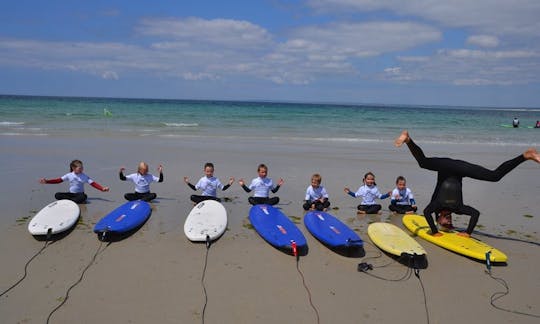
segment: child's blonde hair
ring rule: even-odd
[[[321,184],[322,180],[322,178],[320,174],[316,173],[312,175],[311,180],[314,181],[314,180],[319,184]]]

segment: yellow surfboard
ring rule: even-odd
[[[373,243],[383,250],[393,255],[400,256],[404,253],[411,255],[424,255],[427,253],[421,245],[403,230],[393,224],[381,222],[374,223],[371,223],[368,227],[368,235]]]
[[[490,262],[507,262],[507,256],[499,250],[483,242],[471,237],[469,238],[457,235],[458,231],[438,231],[443,235],[438,237],[431,235],[430,228],[424,216],[409,214],[403,216],[403,224],[414,234],[432,243],[454,252],[479,260],[486,261],[486,252],[490,252]]]

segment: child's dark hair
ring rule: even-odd
[[[401,181],[405,181],[406,183],[406,181],[405,177],[401,176],[398,176],[396,179],[396,184],[397,184]]]
[[[214,164],[210,162],[206,162],[208,163],[205,163],[204,168],[205,169],[208,167],[212,167],[210,168],[214,169]]]
[[[82,168],[83,164],[81,160],[76,159],[72,161],[71,160],[70,167],[70,172],[74,171],[75,168],[81,166]]]
[[[262,163],[258,165],[257,171],[258,171],[263,168],[267,170],[268,170],[267,166],[264,164]]]
[[[372,178],[375,178],[375,175],[374,175],[371,171],[367,172],[364,176],[363,180],[364,184],[367,177],[368,176],[370,175],[374,177]],[[374,184],[375,185],[376,185],[375,181]]]

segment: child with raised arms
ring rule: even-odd
[[[70,172],[59,178],[51,179],[41,178],[39,182],[43,184],[53,184],[60,183],[64,181],[68,181],[70,185],[69,192],[58,192],[54,195],[57,200],[66,199],[71,200],[78,204],[84,203],[87,199],[87,196],[84,192],[84,184],[87,183],[98,190],[105,192],[109,191],[109,187],[104,187],[94,181],[83,172],[83,163],[79,160],[73,160],[70,164]]]
[[[133,193],[126,193],[124,196],[125,199],[129,201],[137,200],[141,200],[149,202],[158,196],[154,193],[150,192],[150,184],[153,182],[163,182],[163,168],[161,164],[157,169],[159,173],[159,178],[153,175],[148,173],[148,164],[144,162],[140,162],[138,168],[138,172],[130,174],[126,177],[122,172],[126,169],[122,166],[119,171],[119,176],[120,180],[124,181],[129,180],[135,183],[135,189]]]
[[[303,208],[305,210],[311,210],[326,211],[330,205],[329,196],[325,188],[321,185],[322,179],[321,174],[316,173],[311,176],[311,185],[307,187],[306,192]]]
[[[369,172],[364,175],[363,182],[364,184],[358,188],[357,192],[353,192],[348,189],[350,188],[344,188],[344,192],[355,198],[362,197],[362,201],[360,205],[357,206],[358,212],[360,214],[374,214],[379,213],[382,207],[380,204],[376,204],[375,199],[385,199],[389,197],[391,192],[381,194],[375,182],[375,175],[371,172]]]
[[[417,207],[413,195],[412,191],[406,185],[406,179],[402,176],[398,176],[396,180],[396,188],[394,188],[391,194],[391,202],[389,206],[390,210],[396,213],[401,214],[413,213],[417,211]]]
[[[253,196],[248,198],[249,203],[253,205],[261,204],[276,205],[279,201],[279,197],[275,196],[271,198],[269,196],[270,191],[275,194],[283,184],[284,180],[280,178],[276,186],[273,182],[272,179],[267,177],[268,169],[265,164],[260,164],[257,169],[258,177],[253,179],[249,187],[245,185],[244,179],[240,179],[238,182],[241,187],[247,192],[255,191]]]
[[[202,188],[202,195],[191,195],[190,200],[196,204],[202,201],[207,200],[215,200],[219,202],[222,200],[217,197],[217,189],[226,190],[231,186],[234,181],[234,177],[230,177],[229,181],[227,185],[223,185],[218,178],[214,177],[214,167],[213,163],[207,162],[204,166],[203,170],[205,175],[198,181],[196,185],[191,184],[188,177],[184,177],[184,181],[192,190],[196,191]]]

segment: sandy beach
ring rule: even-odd
[[[192,207],[189,197],[194,192],[181,181],[186,175],[194,182],[201,177],[203,164],[209,160],[216,165],[215,175],[224,182],[231,176],[248,181],[255,177],[257,164],[262,163],[269,165],[269,177],[286,181],[277,194],[281,199],[280,209],[295,220],[308,240],[309,252],[299,260],[299,268],[305,277],[306,290],[293,257],[271,247],[248,224],[248,196],[237,183],[219,196],[231,198],[225,204],[229,219],[228,231],[209,248],[205,282],[208,297],[205,315],[205,323],[317,323],[316,311],[310,306],[309,293],[322,323],[426,323],[428,315],[430,323],[480,322],[491,323],[537,323],[539,318],[500,310],[489,304],[492,294],[506,291],[503,286],[486,274],[484,264],[453,253],[416,238],[427,251],[428,267],[419,271],[420,281],[413,273],[407,281],[384,281],[357,271],[358,262],[369,262],[376,268],[370,273],[389,279],[400,279],[410,270],[370,244],[366,229],[370,222],[387,221],[404,228],[399,215],[391,215],[388,209],[389,200],[382,201],[383,215],[356,216],[356,207],[361,201],[344,194],[343,187],[358,189],[365,171],[374,171],[379,189],[384,192],[392,190],[398,174],[406,177],[421,211],[429,201],[436,179],[436,173],[420,169],[406,148],[395,148],[391,142],[373,143],[312,143],[220,139],[216,142],[201,142],[195,138],[105,137],[2,136],[0,140],[1,159],[4,181],[0,198],[2,207],[0,253],[2,260],[1,292],[23,276],[25,263],[45,244],[31,237],[26,228],[29,217],[54,199],[54,192],[67,190],[67,184],[41,185],[37,179],[59,177],[68,172],[70,160],[77,158],[84,162],[85,173],[99,183],[110,187],[110,192],[100,192],[87,185],[88,203],[81,206],[81,221],[68,235],[50,244],[29,264],[27,277],[16,287],[0,298],[0,323],[44,323],[50,313],[63,299],[67,289],[77,282],[99,247],[100,252],[79,283],[71,291],[65,304],[52,315],[50,323],[200,323],[205,299],[201,282],[206,250],[205,244],[190,243],[183,233],[184,221]],[[495,302],[497,306],[512,311],[539,315],[540,263],[540,219],[537,196],[540,191],[539,165],[528,160],[496,184],[464,179],[464,200],[482,212],[477,230],[515,240],[496,239],[479,235],[473,235],[508,254],[508,265],[493,266],[493,276],[505,279],[511,293]],[[124,202],[123,194],[133,190],[132,184],[118,180],[118,169],[125,165],[127,173],[136,172],[137,162],[146,161],[153,173],[163,163],[165,182],[151,184],[158,197],[152,204],[153,212],[147,223],[130,237],[109,244],[100,242],[91,230],[99,219]],[[331,213],[354,229],[366,241],[364,258],[345,257],[330,250],[311,236],[302,223],[302,200],[311,175],[320,172],[332,203]],[[524,151],[524,147],[449,144],[425,145],[417,138],[427,155],[455,157],[493,168]],[[456,217],[455,225],[465,228],[469,217]]]

